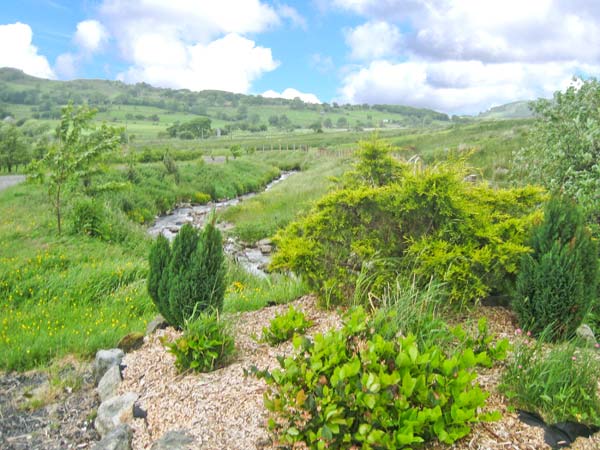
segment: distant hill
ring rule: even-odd
[[[479,114],[477,118],[484,119],[509,119],[528,118],[533,117],[533,113],[529,107],[530,101],[518,101],[494,107],[486,111]]]
[[[0,68],[0,119],[8,115],[18,120],[35,120],[53,122],[60,118],[61,107],[72,100],[75,104],[86,103],[98,109],[97,119],[127,126],[130,133],[135,133],[138,138],[154,138],[167,135],[170,125],[187,122],[199,116],[210,118],[212,130],[218,129],[225,134],[233,130],[261,133],[302,129],[358,129],[426,126],[450,122],[448,115],[428,109],[394,105],[365,105],[307,104],[298,98],[291,100],[210,90],[195,92],[184,89],[177,90],[154,87],[146,83],[128,84],[119,81],[101,80],[84,80],[60,81],[35,78],[15,69]]]

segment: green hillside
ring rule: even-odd
[[[220,91],[209,91],[193,92],[185,89],[179,90],[156,88],[144,83],[129,85],[119,81],[93,80],[58,81],[35,78],[15,69],[1,68],[0,73],[0,117],[12,116],[16,121],[35,120],[42,124],[51,124],[59,118],[61,107],[71,100],[76,104],[86,103],[99,110],[97,119],[126,127],[128,133],[138,140],[169,138],[167,129],[174,124],[189,121],[199,117],[210,118],[210,136],[232,134],[262,134],[322,131],[418,127],[448,124],[448,115],[431,110],[392,105],[361,105],[309,104],[297,99],[291,100],[267,98],[260,96],[236,94]]]
[[[488,110],[479,114],[478,118],[483,119],[507,119],[530,118],[534,116],[529,106],[530,101],[517,101],[491,108]]]

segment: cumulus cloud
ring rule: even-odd
[[[346,42],[351,50],[351,57],[355,59],[364,60],[378,59],[383,57],[396,55],[400,52],[403,41],[402,36],[399,30],[396,26],[383,21],[371,21],[352,29],[346,31],[345,36]]]
[[[45,78],[55,78],[55,74],[51,68],[46,57],[42,55],[38,54],[38,49],[32,43],[33,32],[29,25],[18,22],[13,24],[0,25],[0,40],[3,44],[0,48],[0,67],[10,67],[20,69],[30,75]]]
[[[77,26],[74,38],[75,43],[84,51],[92,53],[98,51],[107,42],[109,35],[105,27],[97,20],[85,20],[77,24]]]
[[[273,58],[270,49],[258,46],[251,40],[232,33],[206,44],[188,45],[176,38],[147,33],[136,38],[132,44],[132,57],[134,64],[127,71],[120,74],[118,78],[127,82],[136,82],[143,81],[155,85],[174,88],[185,88],[193,90],[213,89],[244,93],[249,91],[251,83],[265,72],[273,70],[279,65]]]
[[[274,58],[270,49],[257,45],[255,41],[245,36],[250,33],[260,33],[280,25],[286,21],[301,27],[305,25],[304,18],[293,8],[281,3],[274,7],[259,0],[222,0],[218,2],[199,2],[195,0],[172,0],[168,2],[156,0],[104,0],[99,9],[103,21],[118,45],[123,58],[132,65],[118,76],[126,82],[144,81],[158,86],[196,90],[215,89],[244,93],[249,93],[252,82],[266,72],[274,70],[279,64]]]
[[[385,61],[376,61],[344,77],[340,102],[360,103],[396,103],[431,108],[443,111],[464,114],[473,114],[497,105],[516,100],[524,100],[550,96],[556,89],[563,89],[570,84],[573,73],[582,71],[590,73],[600,73],[600,65],[580,64],[576,62],[564,63],[503,63],[487,64],[479,61],[404,62],[395,64]]]
[[[494,104],[549,95],[566,84],[574,74],[600,75],[600,3],[581,0],[511,0],[495,1],[465,0],[333,0],[329,6],[365,17],[366,22],[347,33],[346,40],[353,57],[364,62],[359,66],[350,67],[344,78],[340,93],[344,101],[359,102],[397,102],[437,108],[449,112],[477,112]],[[399,35],[394,36],[389,30],[396,30]]]
[[[315,94],[309,93],[304,93],[297,90],[293,88],[288,88],[283,91],[279,93],[273,90],[266,91],[260,95],[267,98],[282,98],[291,100],[295,98],[299,98],[306,103],[311,103],[318,104],[322,103]]]
[[[62,79],[71,79],[76,76],[79,64],[79,56],[67,52],[59,55],[55,60],[54,69],[58,76]]]

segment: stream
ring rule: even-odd
[[[232,199],[210,203],[203,205],[182,205],[166,215],[160,216],[148,230],[149,234],[154,237],[161,234],[171,241],[185,223],[190,223],[197,228],[202,228],[213,210],[220,211],[258,195],[258,193],[248,193]],[[270,240],[266,239],[261,240],[253,248],[245,245],[233,237],[229,237],[224,240],[224,251],[249,272],[257,276],[266,277],[267,275],[264,269],[270,261],[270,255],[272,248]],[[263,192],[267,192],[275,185],[283,181],[297,171],[282,171],[280,176],[267,184]],[[233,228],[232,224],[220,222],[217,226],[223,231],[227,231]]]

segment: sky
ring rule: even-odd
[[[2,0],[0,11],[0,67],[15,67],[37,77],[62,80],[84,78],[117,79],[128,83],[145,82],[155,86],[191,90],[216,89],[248,94],[293,98],[297,96],[308,102],[369,103],[399,104],[430,108],[450,114],[474,114],[505,103],[551,96],[554,91],[567,87],[575,76],[600,76],[600,1],[594,0],[155,0]]]

